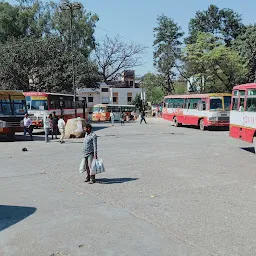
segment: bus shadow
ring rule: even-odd
[[[241,147],[243,148],[239,148],[241,149],[248,152],[255,154],[256,153],[254,147]]]
[[[19,222],[33,214],[36,210],[36,208],[32,207],[14,206],[4,205],[0,205],[0,232]]]
[[[92,131],[94,132],[104,129],[111,127],[109,126],[96,126],[92,125]]]

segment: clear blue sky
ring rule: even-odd
[[[189,19],[195,16],[196,10],[206,10],[210,4],[214,4],[221,8],[230,8],[242,15],[243,21],[246,24],[252,23],[256,22],[255,18],[256,8],[256,0],[217,0],[213,1],[201,0],[107,0],[83,0],[81,1],[88,10],[99,15],[100,20],[97,24],[98,28],[96,28],[96,39],[99,40],[106,34],[110,36],[114,36],[118,34],[128,39],[122,39],[127,42],[131,40],[144,45],[151,47],[147,52],[144,58],[145,65],[136,68],[136,75],[142,75],[149,71],[154,71],[153,64],[153,51],[152,46],[154,38],[153,37],[153,29],[156,25],[156,20],[157,16],[163,14],[175,20],[175,22],[179,24],[184,32],[187,32]],[[100,28],[106,29],[111,32],[106,32]]]
[[[174,19],[175,22],[179,24],[183,31],[187,33],[189,19],[194,17],[197,10],[206,10],[210,4],[216,5],[220,8],[230,8],[242,15],[244,24],[256,23],[255,15],[256,11],[256,0],[190,0],[71,0],[71,2],[82,2],[86,9],[91,12],[99,15],[99,21],[97,24],[96,33],[95,35],[97,40],[101,40],[107,33],[110,36],[120,35],[125,42],[136,42],[149,47],[144,57],[144,65],[136,68],[136,75],[142,75],[149,71],[155,71],[153,65],[153,50],[152,46],[154,38],[153,35],[153,29],[156,25],[157,16],[163,14]],[[6,2],[15,3],[15,0],[6,0]]]

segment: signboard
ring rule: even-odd
[[[31,96],[31,100],[47,100],[47,96]]]

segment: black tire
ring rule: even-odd
[[[7,137],[8,141],[15,141],[15,133],[10,133],[12,134],[7,134]]]
[[[205,130],[204,119],[200,119],[199,122],[199,127],[201,131],[204,131]]]
[[[174,117],[173,122],[175,127],[179,127],[180,125],[178,122],[178,121],[176,117]]]

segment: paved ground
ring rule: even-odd
[[[85,177],[77,172],[82,155],[82,139],[73,139],[62,145],[55,141],[48,144],[44,143],[43,138],[37,135],[35,142],[0,142],[0,149],[0,255],[26,256],[69,255],[109,256],[132,255],[168,256],[177,255],[205,256],[212,255],[256,255],[256,157],[252,152],[251,145],[228,137],[228,131],[201,131],[191,128],[177,128],[170,126],[169,121],[150,119],[148,125],[132,123],[122,127],[118,126],[112,127],[107,124],[94,124],[98,134],[99,154],[103,159],[108,172],[99,175],[98,183],[91,185],[83,182]],[[21,152],[22,147],[28,147],[28,152]]]

